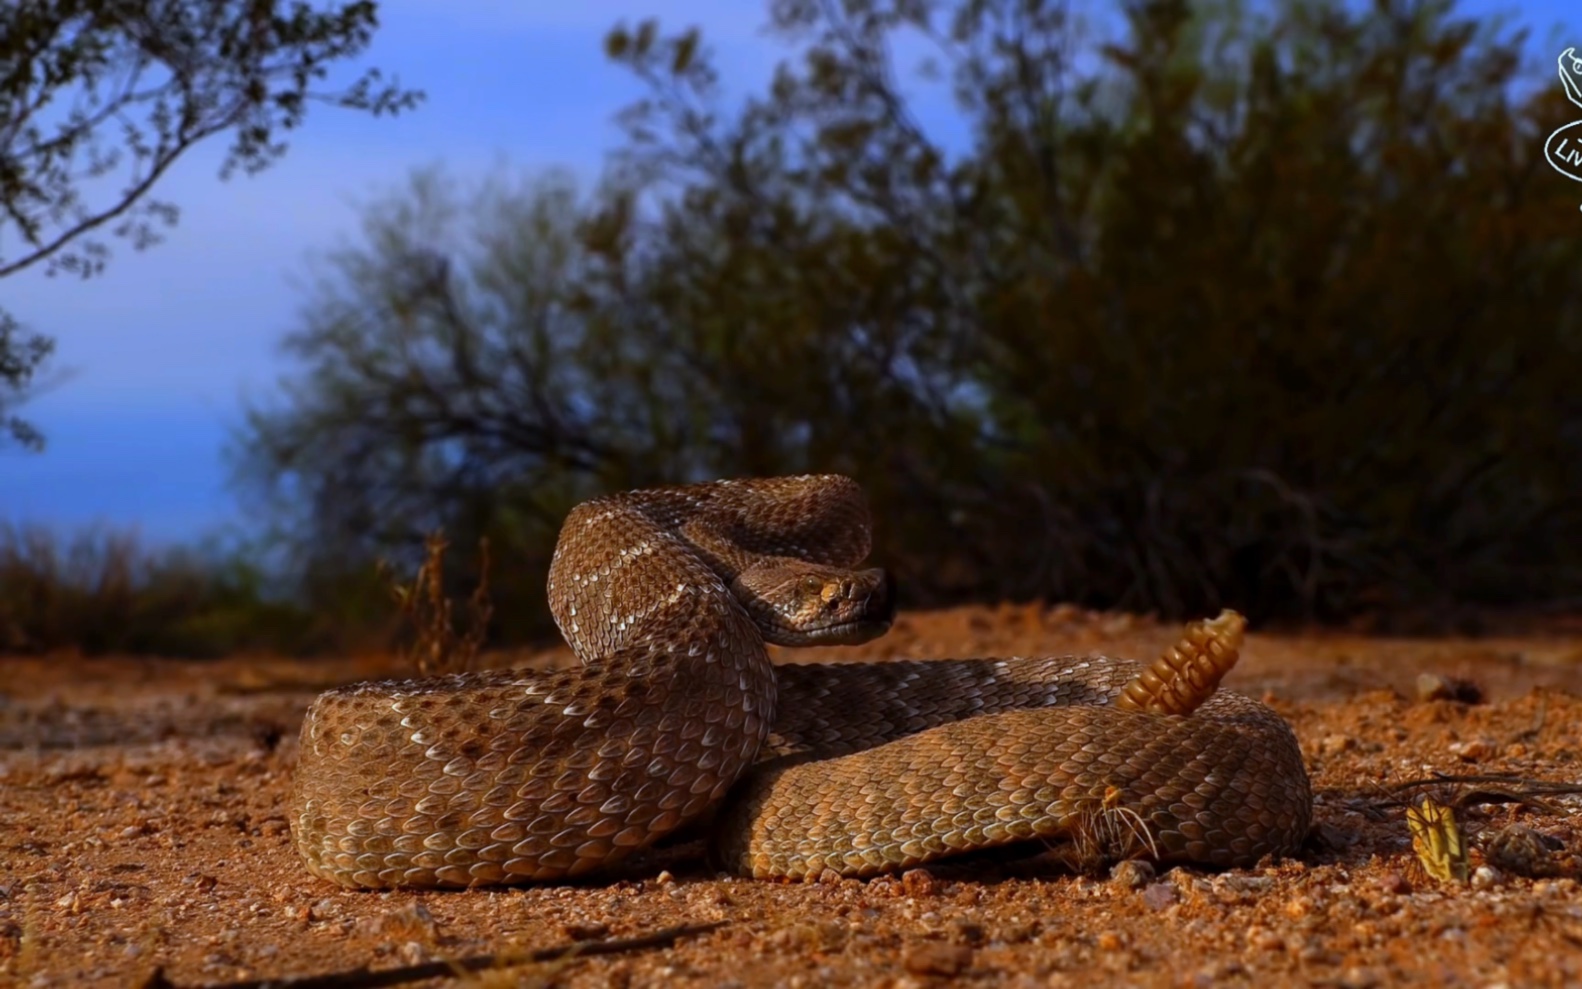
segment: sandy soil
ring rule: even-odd
[[[776,884],[713,875],[688,845],[652,855],[596,882],[560,887],[450,893],[349,893],[308,877],[291,848],[284,803],[301,714],[316,689],[395,670],[378,656],[318,664],[239,658],[206,665],[151,661],[0,660],[0,986],[214,985],[463,959],[497,952],[644,935],[680,924],[726,923],[668,944],[614,955],[538,962],[469,977],[493,985],[642,986],[1059,986],[1068,985],[1555,986],[1582,982],[1582,888],[1576,879],[1582,799],[1561,793],[1514,801],[1523,785],[1495,779],[1400,791],[1395,786],[1439,774],[1582,783],[1582,631],[1555,629],[1540,635],[1460,640],[1254,634],[1228,685],[1267,699],[1296,727],[1317,792],[1315,831],[1298,859],[1240,872],[1120,870],[1117,876],[1076,877],[1044,857],[956,863],[868,881]],[[1170,642],[1178,629],[1132,618],[1032,606],[959,609],[904,618],[884,640],[856,649],[779,655],[781,660],[1107,652],[1146,660]],[[1473,845],[1470,883],[1439,883],[1417,866],[1405,820],[1405,798],[1423,791],[1453,805]],[[1477,686],[1481,700],[1424,697],[1459,690],[1458,679]],[[554,652],[513,660],[563,665],[570,657]]]

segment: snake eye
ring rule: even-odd
[[[801,579],[800,588],[803,593],[811,595],[819,594],[822,592],[823,584],[822,580],[816,576],[812,575],[806,575]]]

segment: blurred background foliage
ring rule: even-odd
[[[391,604],[372,576],[376,560],[414,560],[435,527],[452,537],[458,591],[472,587],[468,547],[491,541],[495,642],[520,643],[551,633],[542,585],[560,520],[576,501],[609,490],[722,476],[833,470],[864,484],[879,522],[874,559],[898,573],[906,606],[1037,598],[1190,617],[1233,605],[1263,623],[1413,616],[1444,624],[1482,609],[1582,603],[1582,256],[1575,191],[1542,160],[1543,135],[1573,115],[1548,65],[1529,62],[1520,30],[1461,14],[1449,0],[1130,2],[1119,36],[1095,31],[1062,4],[1035,0],[773,0],[768,17],[789,52],[767,91],[730,103],[699,32],[665,33],[653,22],[611,31],[606,54],[645,82],[647,96],[622,114],[626,138],[592,189],[553,173],[462,181],[435,167],[365,206],[360,239],[321,257],[284,350],[291,369],[276,396],[250,407],[229,451],[240,493],[269,530],[277,583],[236,562],[191,570],[184,556],[151,562],[140,573],[148,600],[71,620],[72,595],[38,591],[39,608],[14,606],[29,535],[0,533],[0,644],[200,652],[252,647],[313,651],[386,636]],[[914,112],[917,77],[948,87],[963,141],[930,135]],[[179,591],[189,607],[160,610]]]

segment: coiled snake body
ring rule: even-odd
[[[292,836],[311,873],[349,887],[462,887],[563,879],[598,870],[716,810],[712,853],[727,868],[760,877],[876,874],[965,851],[1037,838],[1085,841],[1104,855],[1237,866],[1297,848],[1312,813],[1309,781],[1290,727],[1264,704],[1215,687],[1235,661],[1243,626],[1234,614],[1192,627],[1180,644],[1151,666],[1104,658],[1058,657],[773,667],[764,646],[865,641],[889,628],[894,602],[885,572],[856,569],[870,550],[870,518],[861,490],[844,476],[733,480],[626,493],[583,503],[567,517],[551,567],[547,594],[556,621],[584,666],[559,672],[495,671],[353,685],[321,694],[305,716],[292,796]]]

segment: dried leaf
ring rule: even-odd
[[[1467,883],[1469,875],[1468,861],[1465,839],[1451,808],[1424,796],[1419,805],[1407,807],[1406,818],[1417,859],[1429,876],[1441,882]]]

